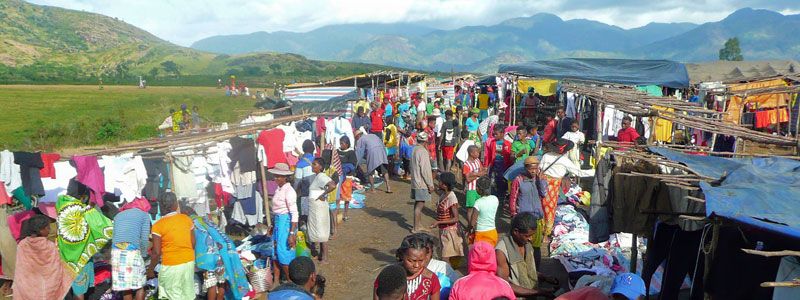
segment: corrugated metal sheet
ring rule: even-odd
[[[286,99],[295,102],[307,102],[326,101],[336,97],[342,96],[354,91],[356,89],[352,87],[316,87],[314,88],[306,88],[290,89],[286,91]]]

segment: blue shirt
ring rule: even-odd
[[[473,120],[472,118],[468,118],[465,123],[466,127],[469,132],[477,132],[479,127],[479,124],[477,120]]]
[[[131,208],[117,214],[114,218],[114,226],[113,230],[112,243],[130,243],[138,249],[144,252],[148,247],[148,239],[150,235],[151,220],[147,213],[137,208]]]

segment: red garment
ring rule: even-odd
[[[35,215],[35,211],[25,211],[19,212],[14,214],[7,217],[7,221],[9,229],[13,236],[15,240],[19,241],[20,239],[21,230],[22,222],[30,218]]]
[[[502,169],[505,169],[511,165],[509,164],[515,160],[511,160],[511,143],[507,140],[503,140],[502,152],[498,154],[496,151],[496,139],[493,137],[489,137],[485,144],[485,154],[484,158],[483,165],[488,168],[492,167],[495,161],[495,155],[502,155],[505,165]]]
[[[125,204],[119,209],[119,212],[134,208],[138,208],[143,211],[145,212],[149,212],[151,208],[151,205],[147,199],[143,198],[137,198],[132,201]]]
[[[222,186],[219,182],[214,184],[215,197],[215,201],[217,205],[217,207],[223,207],[227,206],[230,201],[231,196],[232,195],[228,193],[224,191],[223,192]]]
[[[416,289],[412,291],[408,289],[403,299],[406,300],[426,300],[430,298],[430,295],[441,290],[441,286],[439,282],[438,278],[434,273],[430,277],[426,277],[421,273],[413,279],[407,279],[407,286],[416,286]],[[373,283],[373,290],[377,290],[378,286],[377,277]]]
[[[557,139],[556,134],[557,121],[555,119],[551,119],[546,125],[544,129],[543,141],[546,143],[550,143],[555,141]]]
[[[12,199],[7,192],[5,187],[5,183],[2,181],[0,181],[0,205],[4,204],[9,205],[13,203]]]
[[[770,120],[769,115],[767,111],[758,111],[756,112],[755,113],[755,128],[765,128],[769,126],[770,124]]]
[[[636,130],[632,127],[629,127],[625,129],[620,129],[617,134],[617,141],[621,143],[635,143],[637,139],[639,139],[640,136]]]
[[[565,293],[554,299],[557,300],[607,300],[608,296],[604,294],[599,288],[587,286]]]
[[[288,160],[283,150],[283,144],[285,133],[280,129],[262,130],[258,137],[257,141],[265,150],[267,158],[267,168],[273,168],[278,163],[284,163],[288,165]]]
[[[371,126],[371,133],[380,133],[383,131],[384,127],[383,114],[384,116],[384,110],[382,107],[381,109],[377,109],[370,112]]]
[[[62,157],[58,154],[54,153],[42,153],[41,156],[44,166],[40,171],[40,178],[51,178],[56,179],[56,175],[55,170],[53,164],[58,161]]]
[[[76,167],[77,173],[76,180],[86,186],[90,189],[90,202],[96,203],[99,207],[103,207],[104,203],[103,198],[105,191],[104,171],[100,168],[97,157],[93,156],[73,156],[72,161]]]
[[[428,142],[427,148],[430,154],[432,159],[436,160],[437,158],[436,142],[434,130],[429,127],[427,127],[423,130],[428,134],[429,139],[428,137],[429,144]]]

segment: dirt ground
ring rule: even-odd
[[[368,193],[365,209],[354,209],[350,211],[350,220],[339,225],[335,239],[330,242],[330,263],[326,265],[318,265],[318,271],[328,280],[324,299],[371,299],[373,282],[383,266],[396,262],[394,252],[404,237],[409,234],[413,220],[413,203],[410,198],[410,183],[401,181],[390,181],[394,193],[388,194],[380,190],[374,194]],[[544,257],[539,271],[552,276],[557,276],[562,285],[567,285],[566,271],[557,261]],[[428,202],[424,210],[423,224],[431,224],[435,217],[434,202]],[[507,232],[510,220],[503,212],[499,212],[498,231]],[[460,221],[464,224],[466,211],[463,207],[463,194],[458,194],[462,205]]]

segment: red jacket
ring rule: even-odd
[[[513,161],[511,158],[511,143],[507,140],[503,140],[502,152],[498,154],[496,151],[496,139],[493,137],[489,137],[485,144],[484,158],[483,165],[489,169],[494,163],[496,155],[502,155],[505,164],[504,169],[510,166]]]
[[[383,131],[384,127],[384,123],[383,118],[384,110],[382,109],[375,109],[377,110],[373,110],[370,114],[371,124],[371,132],[374,133],[379,133]]]
[[[553,119],[547,123],[544,129],[543,141],[546,143],[550,143],[554,141],[559,138],[561,138],[556,136],[557,132],[557,120]]]
[[[617,138],[618,142],[623,143],[634,143],[634,145],[636,141],[640,136],[637,131],[633,128],[629,127],[625,129],[620,129],[617,134]]]

